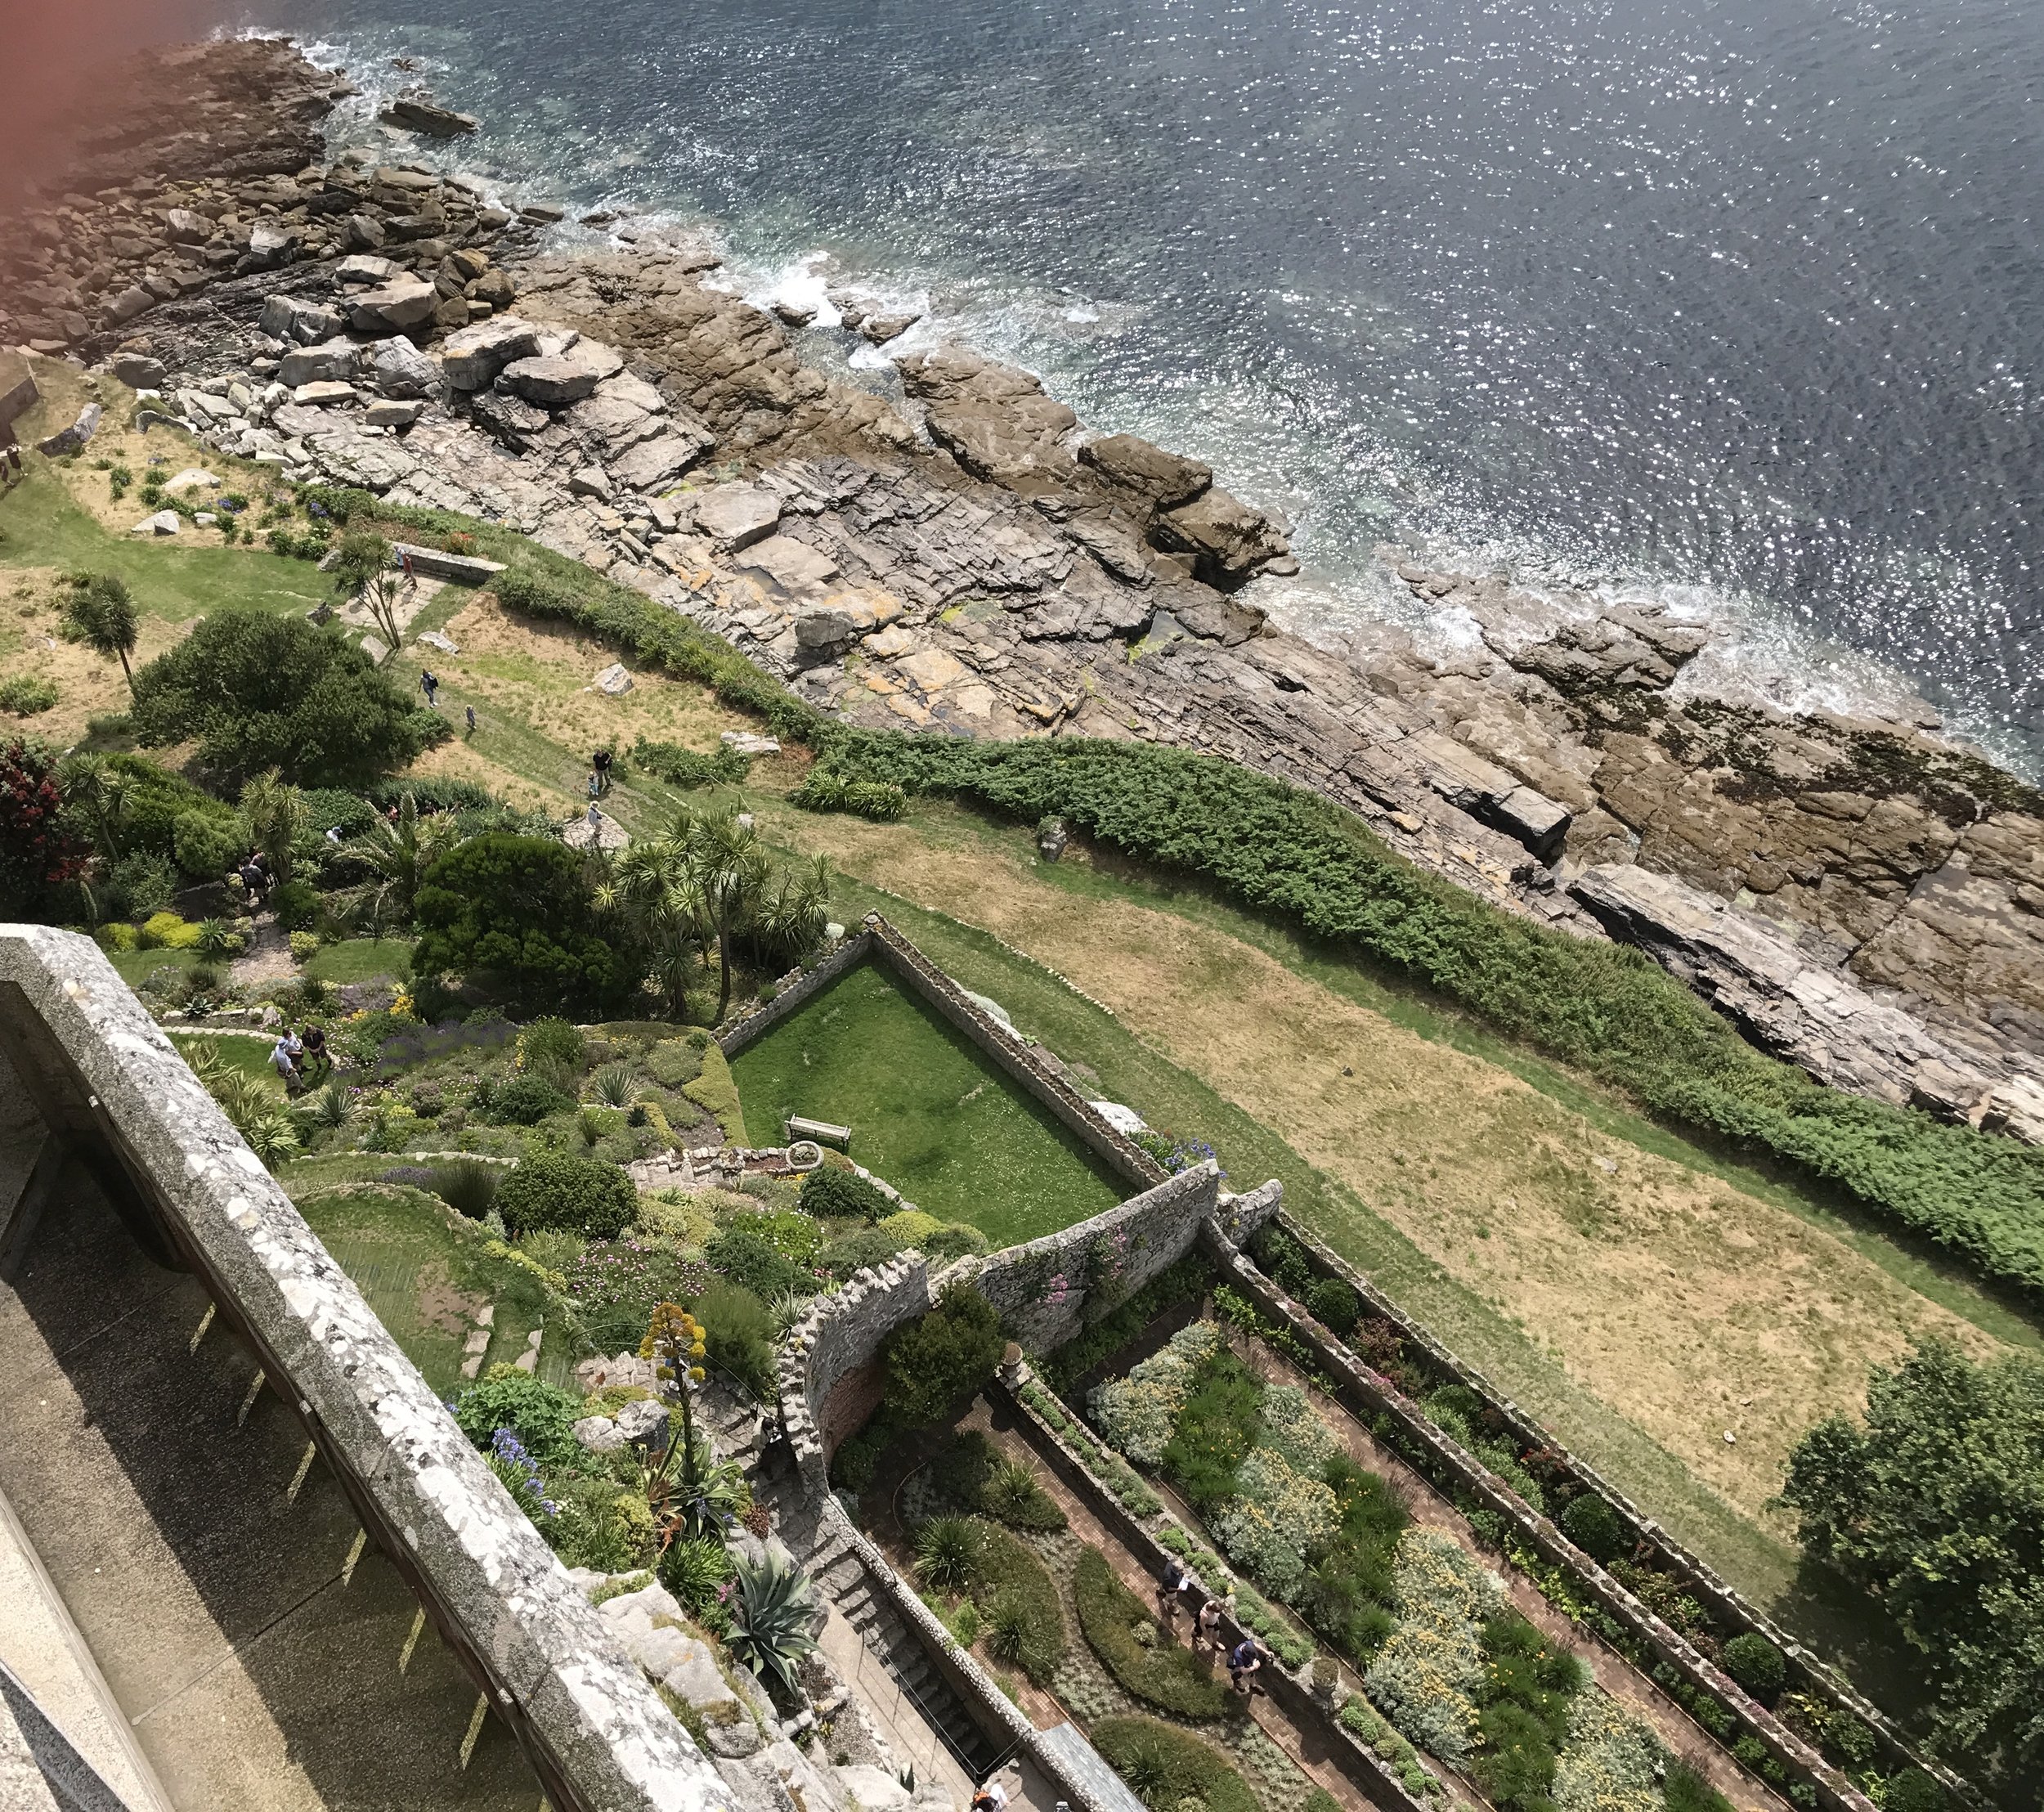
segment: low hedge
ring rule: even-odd
[[[1020,1666],[1033,1684],[1046,1687],[1056,1675],[1066,1655],[1067,1637],[1056,1586],[1041,1561],[1007,1531],[985,1523],[974,1571],[972,1598],[979,1612],[987,1647],[999,1660]]]
[[[1074,1599],[1081,1631],[1101,1663],[1130,1695],[1175,1716],[1209,1720],[1225,1716],[1235,1695],[1163,1630],[1143,1600],[1123,1582],[1100,1550],[1089,1545],[1081,1550],[1074,1578]],[[1147,1644],[1138,1632],[1147,1630],[1151,1639]]]
[[[1967,1258],[1990,1275],[2044,1294],[2044,1150],[1832,1090],[1748,1045],[1733,1025],[1638,950],[1570,936],[1499,910],[1396,856],[1351,814],[1316,794],[1215,757],[1146,742],[1054,738],[1003,742],[836,729],[823,744],[836,773],[984,804],[1026,823],[1052,814],[1148,863],[1207,877],[1246,903],[1410,976],[1506,1033],[1625,1092],[1662,1119],[1789,1163]]]
[[[1200,1738],[1147,1716],[1129,1716],[1100,1720],[1089,1732],[1092,1745],[1153,1812],[1182,1812],[1187,1800],[1204,1806],[1206,1812],[1259,1812],[1259,1803],[1252,1790],[1218,1749]]]

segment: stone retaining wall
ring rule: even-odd
[[[1276,1209],[1282,1186],[1273,1182],[1250,1196],[1223,1195],[1217,1164],[1208,1159],[1098,1217],[988,1258],[975,1285],[995,1307],[1015,1339],[1029,1352],[1046,1355],[1098,1320],[1193,1249],[1204,1221],[1224,1212],[1238,1225],[1246,1213],[1253,1226]]]
[[[779,1349],[778,1371],[782,1420],[809,1496],[827,1492],[829,1462],[838,1442],[854,1429],[844,1404],[831,1402],[839,1385],[872,1362],[889,1333],[926,1312],[945,1283],[956,1277],[986,1297],[1021,1342],[1039,1353],[1053,1350],[1184,1256],[1207,1235],[1227,1227],[1244,1237],[1279,1209],[1283,1188],[1275,1179],[1241,1196],[1221,1193],[1218,1168],[1209,1160],[1087,1222],[987,1258],[959,1260],[933,1280],[923,1256],[912,1252],[858,1273],[836,1294],[816,1298]]]
[[[1228,1281],[1307,1343],[1347,1405],[1367,1421],[1383,1415],[1427,1456],[1425,1469],[1450,1479],[1480,1505],[1500,1517],[1511,1532],[1643,1647],[1652,1659],[1670,1666],[1692,1686],[1719,1699],[1793,1778],[1807,1781],[1829,1812],[1873,1812],[1873,1803],[1855,1784],[1696,1649],[1477,1458],[1439,1429],[1418,1405],[1367,1365],[1224,1238],[1214,1236],[1208,1249]],[[1907,1766],[1928,1768],[1961,1800],[1979,1803],[1966,1782],[1921,1759],[1879,1711],[1842,1682],[1579,1460],[1567,1455],[1568,1467],[1585,1486],[1603,1496],[1655,1546],[1669,1570],[1725,1621],[1762,1633],[1789,1657],[1792,1687],[1828,1701],[1865,1722],[1884,1746],[1888,1771]],[[1370,1314],[1383,1316],[1448,1375],[1473,1391],[1502,1416],[1517,1444],[1567,1455],[1562,1443],[1477,1372],[1450,1354],[1370,1284],[1287,1215],[1280,1217],[1284,1230],[1302,1243],[1322,1274],[1338,1276],[1356,1289]]]
[[[872,953],[872,940],[869,933],[863,931],[841,941],[833,951],[808,969],[793,971],[776,983],[776,998],[729,1025],[717,1036],[718,1045],[728,1059],[733,1057]]]
[[[579,1812],[731,1812],[733,1794],[634,1666],[613,1645],[594,1610],[280,1190],[91,940],[40,926],[0,926],[0,1047],[35,1097],[38,1124],[0,1128],[7,1159],[34,1163],[48,1134],[110,1179],[171,1260],[202,1278],[220,1315],[257,1355],[270,1386],[291,1406],[374,1539],[399,1569],[439,1630],[516,1736],[554,1805]]]

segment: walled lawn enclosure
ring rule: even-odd
[[[1130,1467],[1089,1421],[1076,1385],[1115,1377],[1204,1299],[1218,1310],[1235,1346],[1307,1384],[1325,1417],[1362,1430],[1436,1496],[1483,1566],[1534,1590],[1567,1620],[1572,1647],[1634,1683],[1637,1698],[1655,1701],[1672,1751],[1692,1758],[1742,1806],[1876,1812],[1888,1783],[1907,1769],[1928,1771],[1960,1805],[1983,1805],[1968,1783],[1918,1756],[1890,1721],[1490,1384],[1284,1213],[1279,1182],[1232,1195],[1211,1160],[1168,1176],[1146,1150],[1107,1123],[1056,1062],[957,986],[877,914],[817,966],[784,979],[773,999],[719,1038],[734,1060],[866,962],[876,966],[970,1043],[1100,1169],[1137,1192],[1118,1205],[1038,1237],[938,1268],[910,1251],[813,1303],[780,1350],[778,1410],[805,1491],[833,1542],[855,1551],[868,1577],[993,1742],[1027,1754],[1081,1812],[1127,1805],[1070,1724],[1041,1729],[900,1570],[911,1562],[861,1532],[831,1478],[833,1455],[880,1406],[884,1343],[961,1283],[992,1303],[1024,1358],[1005,1366],[969,1419],[984,1427],[990,1406],[1005,1459],[1024,1454],[1138,1569],[1159,1577],[1170,1555],[1191,1556],[1203,1579],[1222,1567],[1196,1516]],[[1266,1672],[1275,1716],[1312,1734],[1360,1797],[1388,1812],[1411,1812],[1440,1797],[1487,1805],[1469,1778],[1431,1756],[1423,1768],[1359,1697],[1344,1717],[1337,1661],[1301,1623],[1243,1587],[1228,1603],[1228,1641],[1255,1630],[1274,1654]],[[1718,1664],[1725,1642],[1748,1632],[1767,1638],[1786,1658],[1789,1681],[1771,1710],[1743,1690]],[[1623,1532],[1625,1559],[1602,1563],[1563,1532],[1559,1511],[1584,1496],[1602,1500]],[[1354,1290],[1362,1316],[1343,1339],[1298,1299],[1329,1278]],[[1289,1289],[1251,1256],[1284,1249]],[[1429,1407],[1446,1389],[1459,1407],[1446,1428]]]

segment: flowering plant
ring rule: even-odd
[[[1338,1518],[1334,1492],[1318,1479],[1295,1470],[1282,1453],[1271,1447],[1257,1446],[1243,1460],[1238,1475],[1238,1492],[1210,1515],[1211,1526],[1226,1553],[1235,1564],[1283,1599],[1295,1596],[1304,1581],[1307,1554],[1333,1536]]]
[[[1220,1330],[1211,1323],[1199,1321],[1175,1334],[1159,1352],[1132,1369],[1126,1377],[1108,1381],[1093,1392],[1091,1406],[1097,1423],[1109,1442],[1141,1465],[1158,1466],[1190,1391],[1193,1373],[1221,1343]]]
[[[548,1496],[538,1464],[511,1429],[501,1426],[494,1431],[486,1464],[503,1483],[522,1511],[536,1523],[553,1518],[560,1514],[561,1505]]]
[[[1441,1759],[1458,1764],[1468,1758],[1478,1723],[1473,1694],[1481,1679],[1484,1662],[1480,1641],[1481,1626],[1504,1603],[1501,1586],[1455,1541],[1437,1532],[1411,1527],[1400,1538],[1394,1560],[1393,1582],[1401,1621],[1365,1675],[1365,1691],[1401,1734]]]

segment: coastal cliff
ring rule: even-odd
[[[811,703],[857,724],[980,737],[1137,737],[1215,752],[1316,789],[1356,813],[1411,861],[1509,910],[1585,937],[1635,940],[1737,1020],[1753,1038],[1839,1088],[2044,1141],[2044,798],[1921,724],[1768,713],[1713,697],[1697,680],[1718,631],[1644,604],[1392,563],[1437,632],[1367,626],[1325,646],[1275,628],[1257,599],[1298,567],[1281,524],[1227,493],[1207,467],[1123,433],[1094,437],[1030,375],[953,345],[896,357],[885,395],[805,363],[805,335],[854,333],[883,346],[910,321],[849,296],[833,330],[763,310],[716,286],[715,249],[648,227],[603,251],[569,255],[540,243],[558,208],[504,200],[384,150],[329,156],[319,127],[348,85],[276,42],[195,46],[141,65],[73,178],[9,239],[2,337],[98,365],[212,445],[300,478],[336,482],[507,523],[710,627]]]

